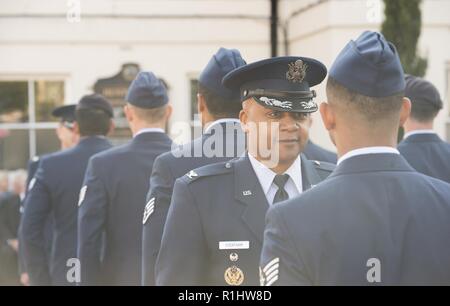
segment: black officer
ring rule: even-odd
[[[66,105],[55,108],[52,112],[53,116],[60,119],[56,132],[60,145],[61,150],[70,148],[77,144],[79,140],[79,134],[74,133],[73,129],[75,120],[75,114],[76,104]],[[34,185],[35,179],[33,179],[38,167],[41,157],[35,156],[29,161],[27,173],[28,173],[26,185],[26,193]],[[52,240],[52,227],[51,216],[49,216],[44,231],[44,239],[47,252],[46,257],[50,259],[51,246]],[[21,282],[25,285],[29,285],[29,277],[25,270],[25,266],[23,257],[23,253],[19,247],[20,266]],[[19,240],[21,240],[21,229],[19,229]],[[23,213],[23,206],[21,210]],[[24,204],[25,200],[21,203]]]
[[[439,94],[435,86],[429,82],[421,78],[409,75],[405,77],[406,83],[405,96],[411,100],[412,107],[410,116],[406,121],[404,125],[405,131],[404,140],[398,145],[398,149],[408,162],[414,168],[419,172],[445,181],[450,183],[450,144],[442,140],[433,130],[433,123],[440,110],[443,108],[443,103]]]
[[[201,115],[204,131],[201,137],[174,150],[158,157],[155,162],[150,182],[150,190],[147,197],[147,203],[144,214],[142,277],[143,285],[154,285],[154,267],[160,244],[163,229],[172,195],[175,180],[193,169],[203,165],[231,159],[242,154],[245,149],[245,137],[237,118],[242,107],[239,101],[239,92],[225,88],[222,84],[222,78],[230,71],[245,64],[238,50],[220,48],[216,54],[212,57],[202,72],[199,79],[198,108]]]
[[[141,281],[142,227],[141,223],[146,194],[148,190],[148,179],[152,171],[153,163],[157,156],[170,150],[172,142],[164,130],[171,113],[171,107],[168,103],[168,98],[165,87],[157,77],[151,72],[141,72],[131,84],[126,98],[127,102],[124,111],[133,135],[133,140],[122,146],[99,153],[91,158],[87,169],[84,181],[84,199],[80,203],[78,214],[78,257],[81,263],[82,284],[87,285],[107,284],[112,285],[139,285]]]
[[[22,244],[25,259],[26,269],[29,274],[31,285],[70,285],[67,278],[68,266],[68,259],[76,258],[77,232],[77,206],[79,194],[82,198],[84,193],[80,191],[89,157],[112,146],[105,137],[113,128],[112,118],[113,112],[111,104],[103,97],[97,94],[84,96],[79,102],[76,108],[76,121],[73,131],[81,137],[79,143],[73,148],[48,155],[41,159],[38,170],[35,175],[35,180],[26,200],[22,226]],[[53,218],[53,233],[52,254],[49,267],[45,255],[45,246],[43,235],[46,219],[50,213]]]
[[[416,172],[396,150],[398,127],[402,125],[409,115],[410,103],[404,96],[405,84],[403,70],[395,47],[386,41],[382,34],[375,32],[365,32],[355,41],[350,41],[336,59],[331,69],[327,85],[328,103],[321,104],[321,114],[325,125],[337,147],[339,158],[337,167],[330,177],[317,187],[295,199],[271,208],[268,212],[261,262],[261,281],[263,285],[433,285],[450,283],[450,246],[449,242],[450,224],[450,185],[444,182]]]
[[[326,76],[326,67],[316,60],[302,57],[278,57],[257,62],[235,69],[222,80],[228,88],[240,90],[243,109],[240,113],[240,120],[247,135],[248,153],[231,161],[214,164],[195,169],[176,181],[156,266],[156,281],[158,285],[255,285],[259,283],[258,264],[262,243],[265,213],[270,206],[297,195],[316,185],[329,175],[334,165],[309,161],[301,153],[308,139],[309,115],[318,109],[313,99],[316,93],[309,88],[320,83]]]

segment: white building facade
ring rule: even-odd
[[[189,140],[189,125],[195,124],[195,82],[200,72],[219,47],[238,48],[248,63],[270,57],[270,0],[42,0],[38,1],[0,0],[0,104],[0,145],[0,168],[14,169],[24,166],[24,161],[36,154],[43,154],[57,149],[57,142],[52,129],[57,125],[49,114],[51,109],[58,105],[76,103],[81,96],[92,92],[97,80],[114,76],[120,71],[123,64],[135,63],[143,70],[150,70],[166,81],[169,87],[169,96],[174,108],[171,124],[172,136],[179,141]],[[328,67],[349,39],[355,38],[365,29],[379,30],[383,16],[382,1],[374,0],[279,0],[279,55],[289,54],[313,57],[325,63]],[[429,63],[426,78],[437,86],[445,102],[445,108],[440,114],[435,127],[441,137],[448,140],[450,135],[448,96],[450,75],[450,18],[446,12],[450,11],[450,0],[424,0],[422,7],[422,20],[423,26],[419,49],[428,57]],[[311,137],[315,142],[330,149],[334,149],[320,120],[320,116],[315,114]],[[324,84],[317,87],[318,102],[325,101]],[[21,101],[17,110],[11,107],[11,101]]]

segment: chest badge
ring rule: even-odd
[[[236,253],[232,253],[229,255],[230,261],[235,262],[239,259],[238,254]]]
[[[224,274],[224,276],[225,280],[228,285],[237,286],[241,285],[243,283],[244,279],[244,275],[241,269],[236,266],[232,266],[228,268],[227,268]]]

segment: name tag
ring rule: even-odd
[[[220,241],[219,244],[219,248],[220,250],[237,249],[249,249],[249,241]]]

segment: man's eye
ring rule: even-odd
[[[267,113],[267,116],[272,119],[276,119],[281,117],[281,112],[275,111],[273,112]]]

